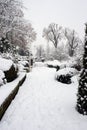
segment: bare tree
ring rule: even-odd
[[[69,56],[73,57],[71,56],[73,56],[75,51],[79,44],[80,42],[81,44],[81,41],[76,32],[74,31],[76,30],[72,30],[72,31],[67,28],[65,28],[65,36],[68,42],[69,50]]]
[[[62,34],[62,27],[60,26],[57,25],[59,24],[52,23],[47,27],[49,28],[44,28],[43,31],[43,37],[47,38],[45,39],[49,41],[51,41],[54,45],[56,49],[57,47],[58,43],[61,38]]]

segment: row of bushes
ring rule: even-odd
[[[71,78],[75,75],[79,73],[80,70],[81,72],[81,66],[77,64],[73,64],[65,62],[63,63],[59,63],[61,62],[54,60],[56,61],[52,61],[47,63],[47,67],[51,68],[55,68],[57,72],[56,71],[56,76],[55,76],[57,81],[68,84],[72,83],[72,82]]]
[[[11,60],[0,57],[0,86],[1,86],[7,82],[11,82],[12,81],[16,78],[17,78],[18,75],[18,71],[22,71],[29,72],[30,71],[29,62],[30,61],[24,61],[24,60],[22,61],[18,61],[18,63],[15,63]]]

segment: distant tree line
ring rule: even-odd
[[[59,24],[51,23],[48,27],[43,29],[43,36],[48,42],[52,42],[55,48],[57,48],[59,44],[59,42],[63,39],[65,39],[67,41],[68,47],[67,45],[68,49],[68,53],[70,57],[74,57],[73,56],[77,47],[81,44],[82,44],[82,42],[78,35],[75,31],[76,30],[71,30],[68,28],[62,28],[64,27],[57,25]]]

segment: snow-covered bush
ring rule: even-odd
[[[5,71],[4,71],[6,79],[7,79],[7,82],[9,82],[13,81],[16,77],[17,79],[18,67],[13,64],[12,65],[9,70]]]
[[[46,62],[47,66],[48,67],[52,68],[56,68],[60,67],[61,63],[57,60],[52,60],[54,61],[48,61]]]
[[[35,62],[34,65],[34,67],[42,67],[46,66],[46,63],[42,62]]]
[[[18,63],[23,65],[25,67],[29,67],[29,62],[27,61],[19,61]]]
[[[7,81],[8,82],[12,81],[17,77],[18,69],[17,65],[14,64],[12,60],[10,60],[3,58],[0,57],[0,70],[2,70],[4,72],[5,76],[5,77]]]
[[[54,61],[48,61],[46,62],[47,66],[48,67],[52,68],[56,68],[58,72],[59,69],[67,68],[65,67],[70,67],[69,62],[67,61],[63,61],[61,62],[57,60],[52,60]]]
[[[73,68],[67,68],[69,67],[62,69],[60,69],[60,70],[56,72],[56,77],[55,75],[56,79],[57,80],[59,80],[57,81],[64,83],[69,84],[73,81],[71,81],[71,77],[79,73],[78,72],[77,70]]]
[[[29,72],[30,71],[29,62],[24,60],[25,61],[22,60],[18,62],[19,71],[24,71]]]

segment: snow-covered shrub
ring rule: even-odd
[[[56,68],[57,72],[60,68],[61,69],[68,67],[69,67],[69,62],[67,61],[63,61],[61,62],[57,60],[52,60],[54,61],[48,61],[46,62],[47,66],[48,67],[52,68]]]
[[[73,81],[71,81],[71,77],[79,73],[78,72],[77,70],[73,68],[67,68],[69,67],[62,69],[60,69],[60,70],[56,72],[56,80],[59,80],[57,81],[64,83],[69,84]]]
[[[29,67],[29,62],[27,61],[19,61],[18,63],[23,65],[25,67]]]
[[[61,64],[58,60],[54,60],[52,61],[48,61],[46,62],[47,66],[47,67],[54,68],[58,68],[59,66],[59,69]]]
[[[8,82],[12,81],[17,77],[18,69],[17,65],[14,64],[12,60],[10,60],[3,58],[0,57],[0,70],[2,70],[4,72],[5,76],[5,77],[7,81]]]
[[[4,71],[6,79],[7,79],[7,82],[9,82],[13,81],[16,77],[17,79],[18,67],[13,64],[12,65],[9,70],[5,71]]]
[[[19,71],[24,71],[29,72],[30,70],[29,62],[24,60],[25,61],[22,60],[18,62]]]
[[[34,65],[34,67],[42,67],[46,66],[46,63],[42,62],[35,62]]]

